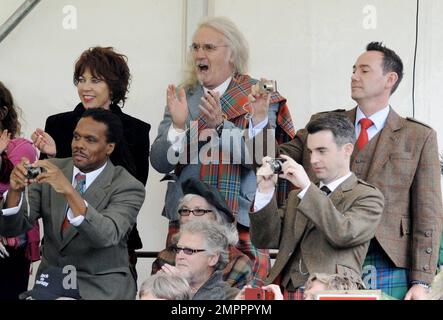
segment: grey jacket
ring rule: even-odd
[[[105,168],[83,195],[88,205],[84,221],[78,227],[70,226],[62,238],[61,230],[67,207],[66,199],[62,194],[58,193],[48,184],[32,184],[29,188],[29,218],[27,210],[27,199],[23,200],[19,212],[11,216],[0,215],[0,233],[7,236],[14,236],[22,233],[30,228],[36,219],[42,218],[44,229],[44,242],[42,248],[42,260],[38,271],[48,266],[57,266],[62,267],[70,265],[75,267],[77,274],[80,293],[83,299],[134,299],[136,294],[136,286],[135,281],[129,269],[127,250],[127,241],[128,235],[134,224],[145,197],[145,190],[143,185],[129,174],[124,168],[114,165],[109,161]],[[60,168],[70,182],[73,172],[73,165],[72,158],[48,160]],[[5,207],[2,201],[1,208]]]

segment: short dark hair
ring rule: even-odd
[[[96,121],[104,124],[107,126],[106,137],[108,143],[115,143],[117,146],[123,139],[123,126],[121,121],[119,117],[108,110],[101,108],[94,108],[92,109],[88,109],[82,114],[81,118],[85,118],[89,117]]]
[[[130,79],[130,71],[127,62],[127,57],[114,51],[113,47],[93,47],[83,52],[75,64],[74,77],[73,75],[74,84],[77,86],[80,77],[82,76],[86,69],[89,69],[92,75],[98,78],[103,78],[109,87],[111,94],[111,102],[116,105],[121,102],[123,107],[127,98],[126,96],[129,91]]]
[[[372,42],[367,45],[366,50],[369,51],[377,51],[383,53],[383,70],[385,74],[389,72],[395,72],[398,76],[398,80],[394,85],[391,91],[391,96],[395,92],[403,77],[403,63],[400,57],[396,53],[396,52],[388,48],[381,42]]]
[[[334,139],[335,143],[340,147],[347,143],[350,143],[354,145],[356,139],[354,126],[347,116],[344,114],[336,112],[327,112],[329,113],[322,114],[310,121],[307,126],[307,130],[309,134],[313,134],[322,131],[327,130],[332,132]]]
[[[3,130],[7,129],[13,139],[16,135],[20,134],[20,130],[21,126],[19,122],[19,118],[18,114],[19,108],[15,105],[13,97],[11,93],[5,85],[0,81],[0,115],[1,129]]]

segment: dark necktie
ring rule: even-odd
[[[331,190],[325,185],[321,187],[320,189],[327,197],[331,192]]]
[[[359,150],[362,150],[365,145],[367,144],[368,140],[368,136],[367,129],[373,125],[374,124],[373,121],[367,118],[363,118],[359,120],[360,128],[361,128],[359,136],[356,143]]]
[[[81,194],[82,196],[85,191],[86,179],[86,175],[81,173],[77,173],[77,174],[75,177],[75,181],[76,185],[75,186],[75,190]],[[66,212],[65,218],[62,225],[62,232],[66,230],[69,226],[70,225],[69,221],[67,217],[67,213]]]

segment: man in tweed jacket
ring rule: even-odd
[[[370,241],[373,237],[382,214],[384,202],[383,196],[378,189],[357,178],[350,170],[350,162],[355,140],[353,124],[343,115],[335,114],[317,118],[308,125],[308,137],[307,142],[311,164],[320,182],[319,187],[311,182],[303,167],[287,156],[283,155],[284,162],[279,176],[288,180],[298,189],[290,192],[286,208],[278,210],[274,194],[277,177],[270,168],[269,158],[264,158],[264,164],[257,172],[258,187],[254,205],[255,212],[250,213],[251,223],[251,239],[257,247],[279,249],[275,263],[266,282],[278,282],[289,294],[303,285],[312,273],[340,274],[356,282],[360,281],[362,266]]]
[[[351,160],[351,170],[360,178],[378,187],[385,197],[385,209],[374,239],[371,244],[365,264],[368,271],[364,279],[371,278],[370,288],[382,289],[386,293],[397,298],[418,299],[425,297],[427,284],[431,283],[436,271],[439,245],[442,229],[442,219],[443,215],[440,180],[440,170],[436,132],[428,126],[413,119],[400,117],[389,104],[390,95],[396,90],[403,76],[403,64],[397,53],[374,41],[367,46],[367,50],[357,60],[354,66],[351,84],[353,98],[359,106],[351,110],[335,110],[344,113],[355,125],[356,137],[361,134],[360,118],[368,117],[374,124],[367,129],[368,143],[360,150],[355,147]],[[303,166],[310,177],[315,177],[309,161],[309,153],[306,147],[307,130],[303,129],[296,133],[295,139],[279,148],[278,152],[288,155]],[[376,282],[372,284],[371,272],[376,274]]]

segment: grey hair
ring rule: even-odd
[[[200,220],[191,220],[181,226],[180,231],[180,237],[185,233],[193,234],[197,234],[201,235],[204,240],[203,248],[205,249],[207,255],[219,255],[218,261],[214,268],[216,270],[223,270],[229,261],[229,255],[228,250],[229,244],[228,239],[226,235],[226,231],[224,227],[212,221]]]
[[[202,27],[211,28],[223,34],[226,40],[226,44],[229,48],[231,53],[234,66],[234,73],[242,74],[246,74],[248,70],[249,52],[249,47],[245,37],[231,20],[226,17],[208,17],[199,23],[193,37]],[[183,83],[183,87],[186,89],[194,88],[199,83],[196,75],[194,63],[192,59],[192,55],[189,51],[187,59],[185,74]]]
[[[149,293],[159,299],[174,300],[191,300],[191,289],[186,279],[178,275],[167,274],[159,272],[145,280],[142,285],[140,289],[139,296],[141,298]]]
[[[226,216],[222,213],[215,207],[208,202],[210,211],[212,209],[212,214],[209,213],[215,220],[217,223],[225,228],[225,235],[227,236],[229,244],[234,246],[239,242],[239,237],[237,229],[235,223],[231,223],[227,221]],[[180,199],[177,210],[181,209],[185,205],[189,202],[195,197],[199,197],[204,198],[199,195],[195,194],[187,194]]]

